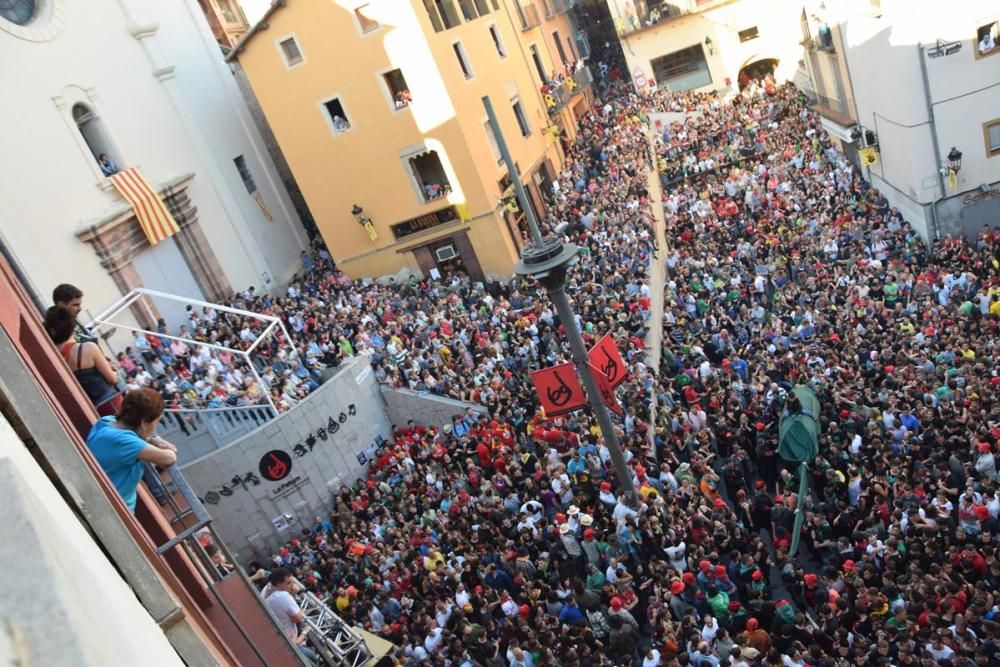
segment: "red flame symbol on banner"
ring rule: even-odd
[[[279,458],[272,453],[268,455],[272,462],[271,464],[267,466],[267,472],[270,477],[276,480],[281,479],[287,472],[287,465]]]

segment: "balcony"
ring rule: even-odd
[[[547,20],[552,19],[560,14],[567,12],[572,6],[571,0],[542,0],[544,9],[545,17]]]
[[[520,20],[522,31],[527,31],[539,26],[541,22],[536,5],[533,2],[525,5],[515,3]]]
[[[626,11],[624,16],[615,18],[616,31],[620,37],[629,35],[653,28],[661,24],[687,14],[692,11],[692,7],[701,7],[693,4],[687,0],[678,0],[674,2],[665,2],[661,0],[648,0],[644,2],[637,2],[634,6],[634,12]]]
[[[444,198],[451,192],[452,188],[440,158],[435,150],[427,150],[411,156],[407,159],[407,163],[420,192],[422,202],[427,203]]]
[[[562,79],[556,86],[545,85],[541,89],[549,115],[554,115],[558,113],[577,95],[582,93],[586,87],[592,84],[592,75],[588,67],[585,66],[573,73],[571,77]]]
[[[574,73],[572,77],[576,84],[575,88],[571,91],[573,95],[577,95],[583,93],[586,87],[590,87],[593,82],[592,74],[588,66],[585,65]]]
[[[849,127],[854,125],[857,121],[853,118],[854,110],[854,103],[852,97],[846,96],[842,99],[834,98],[819,94],[817,94],[814,101],[810,102],[809,107],[817,113],[826,118],[840,125]]]

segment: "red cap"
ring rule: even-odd
[[[681,581],[676,581],[676,580],[671,583],[670,590],[673,595],[679,595],[683,593],[685,589],[685,584]]]
[[[985,442],[980,442],[978,446],[980,452],[984,453],[988,453],[991,451],[991,447],[989,443]]]
[[[885,365],[884,369],[887,374],[891,374],[893,373],[895,369],[894,365]]]
[[[612,487],[611,483],[604,481],[606,482],[601,482],[599,486],[600,490],[605,491],[609,491]]]
[[[555,518],[555,520],[557,524],[561,524],[566,522],[566,518],[565,514],[561,513],[556,513]]]
[[[818,578],[816,574],[808,573],[810,574],[805,574],[803,579],[805,583],[808,587],[812,588],[816,586],[818,581]]]
[[[765,488],[765,484],[764,480],[756,480],[754,483],[754,488],[760,490]]]
[[[754,581],[759,581],[763,580],[763,573],[761,570],[757,569],[755,570],[754,570],[751,576]]]
[[[850,411],[846,409],[842,409],[841,411],[840,409],[839,415],[841,419],[845,419],[849,417],[850,415]]]
[[[584,530],[583,535],[584,539],[587,540],[593,539],[595,537],[595,533],[594,529],[590,528]]]
[[[714,568],[714,575],[717,577],[726,577],[727,573],[726,567],[723,565],[719,565]]]
[[[843,569],[846,571],[853,572],[856,570],[856,563],[852,560],[846,560],[843,565]]]
[[[621,609],[623,605],[621,598],[617,597],[613,597],[610,602],[611,609],[617,611]]]
[[[709,561],[705,560],[701,560],[698,565],[700,571],[707,573],[712,567]]]
[[[761,431],[765,429],[766,425],[762,422],[755,422],[755,427],[757,431]]]
[[[739,609],[740,607],[740,602],[736,600],[733,600],[729,602],[728,607],[729,611],[735,611]]]
[[[528,604],[523,604],[519,606],[518,611],[519,615],[526,620],[530,614],[530,608]]]
[[[974,513],[981,521],[985,521],[989,519],[990,515],[989,509],[983,505],[975,506]]]
[[[746,630],[751,632],[757,629],[758,625],[758,621],[754,618],[750,618],[746,621],[745,626]]]
[[[689,585],[695,583],[696,579],[695,575],[691,572],[684,572],[682,575],[682,580],[685,585]]]
[[[477,595],[479,595],[483,594],[484,590],[483,586],[481,585],[477,585],[474,590]]]
[[[725,501],[721,498],[716,498],[713,502],[713,503],[715,507],[720,508],[725,507]]]

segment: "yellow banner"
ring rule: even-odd
[[[877,163],[878,159],[878,150],[874,147],[868,147],[862,149],[860,152],[862,164],[869,167]]]

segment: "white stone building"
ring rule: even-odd
[[[800,15],[802,36],[819,112],[827,128],[869,179],[926,239],[963,234],[972,236],[986,224],[1000,225],[1000,5],[994,0],[964,0],[947,4],[929,0],[854,0],[842,2],[807,0]],[[871,144],[876,160],[867,165],[860,154]],[[961,164],[948,159],[961,153]]]
[[[48,303],[53,286],[67,281],[84,289],[86,308],[95,313],[137,285],[207,300],[222,299],[237,289],[275,285],[295,272],[306,236],[196,0],[161,2],[150,0],[13,0],[0,4],[0,84],[5,92],[0,118],[7,129],[0,136],[0,238],[5,254],[15,263],[41,302]],[[181,231],[152,247],[139,229],[133,210],[105,177],[96,157],[104,152],[119,168],[136,167],[163,197]],[[136,308],[132,311],[139,320],[179,315]]]
[[[633,82],[639,90],[657,86],[677,90],[738,90],[741,74],[751,77],[772,71],[778,80],[793,79],[804,72],[801,68],[802,49],[799,44],[798,15],[802,5],[790,0],[606,0],[620,40]]]

